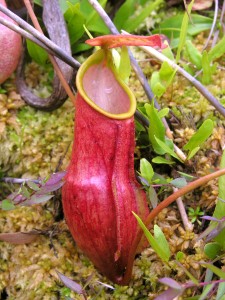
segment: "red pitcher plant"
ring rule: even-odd
[[[75,118],[75,129],[72,156],[62,193],[65,218],[72,235],[78,246],[90,259],[100,272],[109,278],[112,282],[121,283],[128,264],[128,258],[138,230],[138,225],[132,211],[139,215],[143,219],[147,218],[149,211],[145,193],[135,178],[134,165],[135,132],[134,125],[134,115],[136,107],[136,100],[133,93],[121,79],[114,66],[110,48],[125,45],[147,45],[161,47],[161,39],[159,35],[148,37],[120,36],[106,36],[86,41],[91,45],[103,47],[86,60],[79,69],[76,80],[77,90]]]

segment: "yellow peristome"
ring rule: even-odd
[[[110,50],[100,49],[93,54],[83,63],[78,71],[76,79],[76,83],[78,91],[85,101],[94,109],[100,113],[110,118],[115,119],[127,119],[133,116],[135,112],[136,108],[136,101],[135,97],[133,93],[129,88],[119,77],[113,65]],[[106,64],[108,68],[113,74],[116,81],[125,93],[129,100],[129,107],[126,112],[118,113],[112,113],[105,110],[95,103],[87,94],[84,87],[84,77],[87,71],[93,66],[100,64]]]

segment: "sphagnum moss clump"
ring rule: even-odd
[[[32,89],[37,92],[37,91],[42,89],[44,87],[48,87],[48,93],[50,93],[51,89],[50,83],[49,80],[49,72],[53,71],[52,70],[52,68],[49,64],[49,67],[46,66],[45,68],[32,61],[32,62],[26,65],[25,72],[25,81],[28,87]]]
[[[43,206],[38,205],[33,207],[22,207],[12,211],[6,212],[1,212],[0,217],[0,232],[26,232],[37,228],[42,234],[35,242],[25,245],[14,245],[3,242],[0,243],[0,259],[1,263],[0,268],[0,292],[4,289],[10,299],[58,299],[58,294],[63,293],[63,285],[59,282],[56,270],[68,276],[73,276],[74,280],[85,283],[89,276],[93,276],[93,281],[97,281],[97,272],[95,272],[91,263],[85,263],[86,259],[76,248],[64,221],[59,222],[55,225],[52,213]],[[56,234],[51,241],[50,234],[50,228],[57,226]],[[75,299],[80,299],[78,296],[71,292],[68,294]],[[96,292],[101,286],[95,288]]]
[[[0,121],[0,151],[0,165],[2,170],[7,172],[8,176],[20,177],[21,176],[31,178],[44,177],[55,171],[61,158],[62,162],[61,169],[65,169],[68,164],[70,155],[70,149],[73,133],[73,106],[71,102],[67,101],[62,107],[51,113],[38,111],[30,107],[26,106],[16,91],[15,86],[11,83],[9,92],[5,94],[0,94],[0,113],[2,117]],[[7,83],[4,85],[7,87]]]
[[[70,153],[68,149],[70,145],[73,132],[73,106],[68,100],[61,108],[51,113],[44,113],[27,107],[19,113],[18,118],[22,126],[22,136],[23,134],[21,153],[21,157],[23,157],[18,164],[14,167],[13,172],[17,174],[21,173],[25,176],[29,176],[29,174],[43,177],[47,176],[49,173],[54,172],[61,158],[62,158],[62,166],[59,167],[64,170],[67,165]]]

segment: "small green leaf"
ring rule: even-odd
[[[34,3],[40,6],[42,6],[42,0],[34,0]]]
[[[152,182],[163,185],[167,185],[169,183],[168,179],[166,179],[161,175],[157,173],[154,173],[153,179]]]
[[[190,75],[195,76],[196,71],[194,69],[191,65],[183,65],[184,70],[190,74]]]
[[[78,14],[82,15],[80,11],[80,5],[79,1],[76,1],[76,3],[67,2],[67,5],[65,7],[66,9],[64,13],[64,17],[66,22],[68,23],[73,19],[76,14]]]
[[[59,0],[60,7],[63,14],[66,12],[70,5],[73,5],[79,2],[79,0]],[[40,0],[38,0],[39,1],[43,2]],[[37,1],[37,0],[34,0],[36,1]]]
[[[115,16],[113,21],[116,26],[118,30],[124,29],[123,25],[134,12],[135,10],[135,6],[136,0],[126,0],[120,7],[116,12]]]
[[[158,97],[160,97],[165,93],[166,89],[166,88],[162,83],[160,79],[160,76],[158,71],[154,71],[156,72],[153,72],[150,80],[150,85],[153,93]]]
[[[188,181],[192,181],[192,180],[196,179],[196,177],[183,172],[178,171],[178,173]]]
[[[86,20],[86,25],[90,31],[92,31],[98,33],[105,34],[109,33],[109,29],[108,28],[105,24],[103,20],[100,18],[99,14],[95,11],[91,5],[88,0],[81,0],[80,3],[80,9],[81,13],[85,16]],[[107,0],[99,0],[99,3],[102,7],[104,9],[107,2]]]
[[[209,119],[208,119],[206,120],[205,120],[196,133],[191,137],[189,141],[183,148],[185,150],[190,150],[190,151],[202,145],[208,138],[211,134],[213,130],[213,121]]]
[[[149,186],[148,193],[149,198],[152,206],[154,209],[158,204],[159,200],[157,194],[155,190],[152,186]]]
[[[113,48],[111,51],[113,59],[114,64],[118,72],[119,72],[120,63],[121,57],[119,53],[116,49]]]
[[[168,62],[164,61],[159,71],[160,79],[165,81],[169,84],[171,80],[171,75],[175,74],[174,73],[174,69],[170,66]]]
[[[168,261],[169,259],[167,249],[165,252],[165,250],[152,235],[146,227],[138,215],[133,212],[132,212],[136,219],[137,219],[138,223],[144,232],[144,233],[150,244],[153,249],[157,254],[163,261]],[[157,232],[158,234],[158,231]]]
[[[187,158],[187,160],[189,160],[199,151],[200,147],[197,147],[189,151]]]
[[[164,154],[165,152],[158,144],[155,139],[155,136],[159,139],[163,141],[165,141],[165,128],[161,119],[158,114],[158,113],[157,109],[154,108],[154,104],[152,102],[151,106],[150,104],[145,104],[145,106],[146,112],[150,122],[150,125],[148,129],[149,139],[153,147],[154,151],[158,154]]]
[[[181,261],[184,257],[184,253],[180,251],[179,250],[176,254],[176,259],[177,261]]]
[[[23,185],[21,188],[21,193],[24,197],[29,198],[31,194],[25,186]]]
[[[174,57],[174,55],[169,44],[168,45],[167,41],[163,42],[166,43],[167,47],[166,48],[162,50],[162,53],[168,58],[173,61],[175,60]]]
[[[0,203],[1,203],[1,209],[7,211],[15,209],[15,205],[13,204],[11,200],[7,199],[4,199],[6,200],[2,200]]]
[[[21,143],[21,136],[16,133],[17,132],[12,131],[11,133],[10,131],[10,140],[12,141],[19,147]]]
[[[35,191],[39,191],[40,189],[40,187],[35,183],[31,181],[27,181],[27,183],[25,183],[29,186],[28,187]]]
[[[135,125],[135,130],[138,132],[136,133],[144,132],[145,134],[146,131],[144,126],[136,120]]]
[[[217,267],[211,264],[205,263],[206,262],[202,263],[199,263],[204,267],[205,267],[209,269],[215,274],[219,277],[223,279],[225,279],[225,272],[220,269]]]
[[[176,59],[177,63],[180,59],[180,55],[183,48],[185,44],[187,34],[188,30],[188,28],[189,18],[194,1],[195,0],[192,0],[188,6],[187,11],[188,12],[185,12],[182,22],[180,34],[178,47],[177,52]]]
[[[169,62],[164,61],[161,66],[160,70],[158,71],[153,72],[150,82],[151,88],[153,92],[157,97],[161,97],[163,95],[167,88],[171,83],[176,73],[176,70],[173,69],[168,63]]]
[[[48,59],[48,54],[44,49],[27,39],[26,38],[27,47],[29,54],[34,61],[41,65],[45,65]]]
[[[207,299],[207,297],[208,295],[215,286],[215,284],[211,283],[213,284],[208,284],[205,286],[201,295],[198,299],[199,300],[203,300]]]
[[[2,88],[1,87],[0,85],[0,94],[6,94],[7,92],[8,91]]]
[[[170,184],[171,184],[176,187],[179,188],[181,188],[187,185],[187,183],[186,179],[181,177],[182,178],[177,178],[171,181]]]
[[[217,243],[215,242],[210,243],[206,244],[204,248],[204,252],[208,258],[209,257],[212,260],[216,258],[216,256],[218,256],[221,250],[221,246]]]
[[[86,51],[90,49],[91,48],[93,48],[87,44],[83,43],[75,43],[75,44],[71,46],[71,49],[74,54]]]
[[[167,137],[165,137],[165,144],[172,150],[174,150],[174,145],[172,140]]]
[[[153,164],[154,163],[161,164],[166,164],[170,165],[175,163],[176,162],[172,161],[160,156],[158,156],[152,159]]]
[[[152,178],[154,174],[154,171],[150,163],[144,158],[143,157],[140,161],[140,168],[141,176],[147,180],[149,184],[150,183],[151,183]]]
[[[69,35],[71,45],[72,44],[73,44],[79,40],[83,35],[85,31],[84,27],[83,26],[85,23],[85,18],[79,13],[75,13],[77,14],[74,14],[72,19],[68,22],[67,27]]]
[[[214,300],[225,300],[225,295],[224,297],[225,293],[225,282],[220,282],[222,283],[219,283],[217,291],[216,299]]]
[[[146,2],[146,6],[145,4],[141,9],[140,13],[137,15],[136,15],[132,13],[128,19],[124,22],[122,29],[123,29],[126,31],[131,32],[135,30],[151,13],[152,11],[156,10],[159,6],[161,4],[165,1],[161,0],[156,0],[154,1]]]
[[[31,205],[38,204],[46,202],[51,199],[54,195],[42,195],[34,194],[30,199],[25,201],[24,203],[23,201],[23,205],[29,206]]]
[[[84,33],[85,31],[83,24],[84,25],[86,21],[84,16],[83,15],[80,11],[80,3],[76,3],[75,5],[70,5],[68,9],[65,13],[64,16],[67,24],[68,34],[69,32],[70,41],[71,45],[72,45],[80,39]]]
[[[213,217],[220,219],[225,216],[225,205],[224,201],[220,201],[218,200],[216,204],[215,211],[214,209]],[[225,175],[219,177],[218,182],[219,188],[218,186],[219,191],[218,198],[221,199],[225,199]],[[220,234],[215,237],[215,240],[221,247],[223,251],[225,248],[225,237],[224,239],[225,233],[225,229],[223,229],[220,233]],[[225,168],[225,150],[224,150],[222,155],[220,165],[220,169]],[[213,225],[213,221],[209,224]]]
[[[164,142],[160,140],[155,136],[155,139],[160,148],[163,149],[164,153],[170,154],[173,157],[182,162],[182,161],[172,149]]]
[[[155,224],[154,227],[154,237],[156,241],[164,251],[166,255],[165,260],[168,261],[169,261],[170,255],[170,250],[169,245],[166,239],[164,234],[159,226]]]
[[[119,68],[119,75],[121,79],[127,83],[131,72],[131,67],[129,55],[128,50],[128,48],[123,46],[121,50],[121,54]]]
[[[207,51],[205,50],[203,51],[202,60],[202,70],[203,68],[202,82],[207,85],[208,84],[211,82],[211,75],[212,75],[210,63]]]
[[[185,49],[189,59],[191,63],[192,63],[196,66],[198,70],[201,70],[202,66],[202,55],[198,50],[193,44],[191,41],[192,40],[186,40],[186,49]]]
[[[165,108],[161,109],[159,112],[158,110],[158,114],[159,118],[163,118],[167,116],[169,112],[169,108]]]
[[[220,57],[225,53],[225,36],[223,36],[223,38],[209,51],[208,56],[209,61],[211,62]]]

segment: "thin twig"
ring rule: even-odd
[[[210,48],[213,48],[217,42],[219,35],[220,30],[219,29],[215,32],[214,37],[212,43],[212,47]],[[223,1],[223,4],[220,17],[220,24],[223,25],[223,20],[225,12],[225,1]]]
[[[206,49],[212,36],[215,29],[218,16],[218,12],[219,8],[218,10],[219,7],[218,0],[214,0],[215,4],[214,16],[212,26],[208,37],[204,46],[202,50],[202,52]]]
[[[37,39],[44,44],[47,48],[51,49],[53,53],[57,54],[59,58],[70,65],[75,69],[80,67],[80,63],[77,61],[71,56],[67,55],[68,54],[46,37],[35,29],[34,27],[30,25],[25,21],[18,16],[2,5],[0,3],[0,11],[7,15],[8,16],[26,30],[31,34]]]
[[[9,21],[2,17],[0,17],[0,24],[1,24],[18,33],[25,38],[30,40],[38,45],[47,51],[48,53],[53,54],[55,54],[51,50],[50,48],[46,47],[46,45],[41,42],[31,34],[10,21]],[[57,57],[61,58],[58,56],[57,56]]]
[[[37,184],[40,184],[41,182],[41,180],[29,179],[16,178],[8,177],[4,177],[0,179],[1,182],[16,184],[19,184],[29,182],[33,182]]]
[[[156,100],[153,93],[150,88],[149,84],[142,70],[133,55],[131,51],[129,49],[129,55],[132,67],[138,78],[147,96],[147,97],[150,101],[154,100],[154,104],[157,109],[160,109],[160,106]],[[114,24],[105,11],[98,2],[99,1],[93,0],[88,0],[89,2],[92,6],[97,12],[111,32],[111,33],[115,35],[119,34],[119,32]],[[174,144],[174,149],[178,156],[184,161],[186,160],[186,157],[182,150],[180,149],[175,145]],[[169,126],[165,118],[162,119],[164,125],[166,129],[166,135],[171,139],[173,139]],[[138,116],[138,113],[136,112],[135,116]]]
[[[193,229],[193,224],[189,221],[185,208],[183,201],[181,197],[178,197],[176,201],[180,214],[185,230],[192,231]],[[173,188],[174,193],[178,191],[178,188]]]

